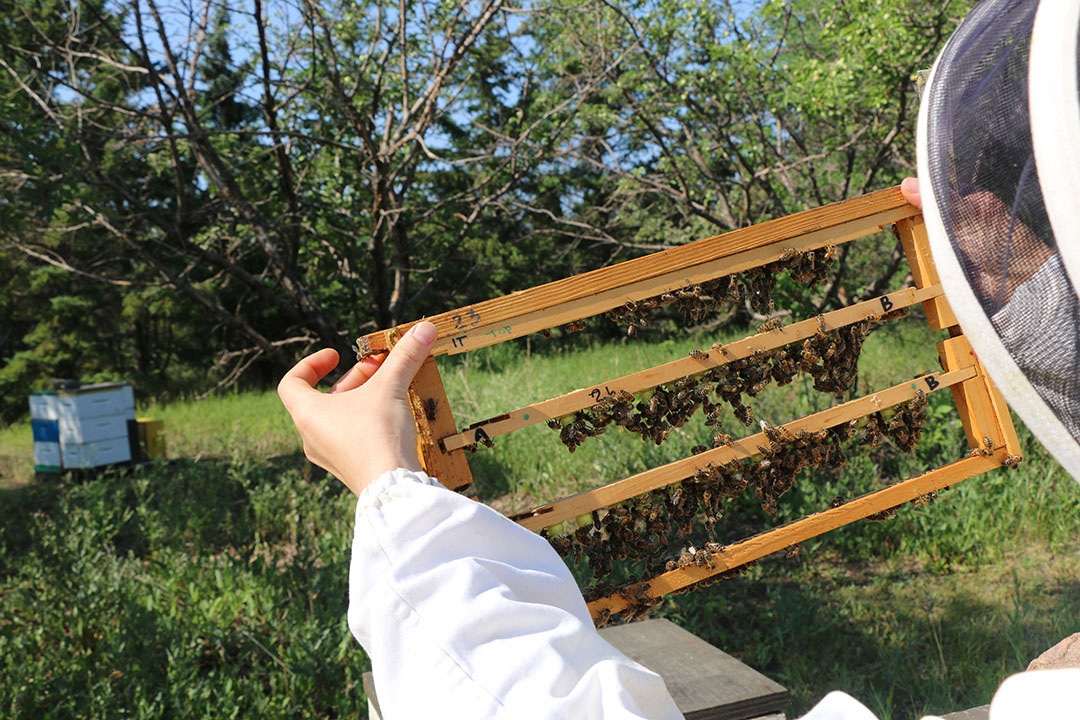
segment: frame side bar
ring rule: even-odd
[[[421,367],[409,388],[408,399],[417,429],[417,445],[418,455],[424,470],[430,477],[438,479],[444,486],[452,490],[471,484],[472,477],[465,451],[447,452],[438,440],[439,436],[455,428],[453,414],[434,358],[429,356]]]

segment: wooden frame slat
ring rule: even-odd
[[[864,236],[919,212],[905,202],[897,186],[838,203],[788,216],[673,248],[427,318],[437,326],[439,333],[432,355],[465,352],[610,310],[632,299],[638,300],[704,280],[754,267],[776,259],[789,247],[804,250],[844,242]],[[387,351],[413,322],[363,336],[357,340],[361,356]]]
[[[417,448],[422,467],[429,476],[437,479],[450,490],[469,485],[472,481],[471,469],[463,452],[447,453],[437,441],[438,437],[455,428],[454,418],[434,357],[429,357],[421,367],[409,389],[408,399],[417,429]]]
[[[982,365],[976,357],[975,364],[980,375],[985,379],[989,393],[994,417],[998,424],[999,430],[1008,454],[1014,458],[1019,459],[1022,455],[1022,449],[1020,443],[1010,411],[1003,396],[986,373]]]
[[[471,425],[466,429],[440,439],[442,446],[448,451],[456,450],[482,441],[484,437],[491,438],[566,415],[593,405],[604,397],[617,394],[621,391],[635,393],[747,357],[760,350],[770,350],[812,337],[818,330],[831,331],[894,310],[904,308],[938,296],[942,293],[940,285],[920,289],[908,288],[770,331],[760,333],[726,345],[714,345],[705,359],[687,357],[529,405]]]
[[[909,262],[916,285],[920,288],[939,284],[940,280],[931,253],[925,224],[921,214],[898,221],[895,225],[896,231]],[[928,321],[932,329],[939,330],[957,326],[956,318],[944,297],[925,301],[924,306]]]
[[[963,367],[975,367],[978,375],[975,379],[953,388],[953,395],[970,447],[974,449],[984,448],[987,438],[993,447],[1005,445],[1010,448],[1010,454],[1019,457],[1021,453],[1019,442],[1007,407],[961,332],[956,318],[944,297],[923,302],[930,328],[937,330],[947,329],[953,338],[938,345],[943,368],[951,370]],[[940,280],[930,249],[926,227],[922,216],[918,215],[896,222],[895,230],[906,253],[917,288],[939,284]]]
[[[711,567],[694,565],[666,572],[646,582],[627,586],[618,593],[587,604],[594,620],[624,610],[631,606],[636,598],[657,598],[718,574],[726,572],[808,539],[946,487],[1001,465],[1006,455],[1003,449],[990,455],[968,457],[855,499],[835,508],[828,509],[754,536],[710,554]]]
[[[970,380],[952,388],[954,399],[962,417],[966,414],[967,418],[963,423],[970,447],[975,449],[984,448],[988,445],[993,448],[1002,447],[1005,442],[1000,423],[995,413],[985,375],[980,374],[975,355],[966,337],[959,335],[943,341],[938,344],[943,366],[949,368],[961,368],[968,367],[976,370],[976,375]]]
[[[770,445],[767,436],[764,432],[746,437],[723,446],[646,471],[616,482],[583,492],[510,517],[527,529],[537,531],[687,478],[708,463],[719,466],[736,459],[751,457],[760,453],[759,446]],[[975,368],[970,367],[943,374],[931,373],[778,426],[792,436],[801,431],[813,432],[845,423],[912,399],[920,390],[928,393],[964,382],[976,376]]]

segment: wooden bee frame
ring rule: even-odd
[[[905,201],[897,187],[881,191],[680,246],[428,318],[440,331],[431,355],[409,390],[418,432],[419,453],[425,470],[453,490],[473,481],[464,448],[502,434],[593,406],[601,397],[621,391],[634,393],[772,349],[922,302],[931,329],[948,331],[950,337],[937,344],[942,369],[778,426],[791,435],[834,427],[946,387],[951,390],[973,455],[708,553],[707,562],[673,569],[588,603],[594,618],[601,619],[736,568],[820,534],[885,511],[1016,459],[1022,454],[1008,408],[971,349],[942,293],[920,213]],[[915,285],[910,287],[715,348],[715,352],[699,353],[511,411],[458,431],[433,356],[465,352],[594,316],[625,305],[774,262],[793,250],[803,252],[836,245],[870,235],[892,225],[902,243]],[[517,514],[510,519],[535,532],[692,476],[699,467],[758,455],[764,432]],[[387,351],[412,323],[358,338],[360,357]]]

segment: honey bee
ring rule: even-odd
[[[431,398],[427,398],[424,403],[424,412],[425,416],[428,421],[434,421],[436,418],[436,412],[439,402],[437,399]]]
[[[1005,459],[1002,464],[1009,469],[1016,470],[1022,460],[1022,457],[1017,455],[1008,455]]]
[[[698,349],[693,349],[689,351],[689,356],[696,360],[703,361],[709,359],[709,354]]]
[[[720,447],[732,443],[733,439],[731,435],[718,431],[713,438],[713,443],[714,447]]]
[[[827,337],[827,330],[825,322],[824,317],[820,315],[816,316],[817,325],[817,329],[816,338],[823,339]]]
[[[781,329],[783,325],[781,317],[773,317],[758,326],[757,331],[761,333],[773,331]]]
[[[800,355],[807,363],[816,364],[820,362],[821,358],[817,351],[809,340],[804,342]]]
[[[931,502],[938,499],[938,492],[931,492],[915,498],[910,502],[917,507]]]
[[[570,323],[565,326],[566,331],[572,333],[579,332],[586,329],[587,325],[585,319],[579,319],[581,320],[576,320]]]

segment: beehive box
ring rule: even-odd
[[[125,383],[104,383],[84,386],[73,390],[62,390],[31,394],[29,398],[32,426],[34,433],[35,470],[39,472],[57,472],[63,469],[83,469],[131,461],[127,423],[129,419],[134,419],[134,396],[132,387]]]

